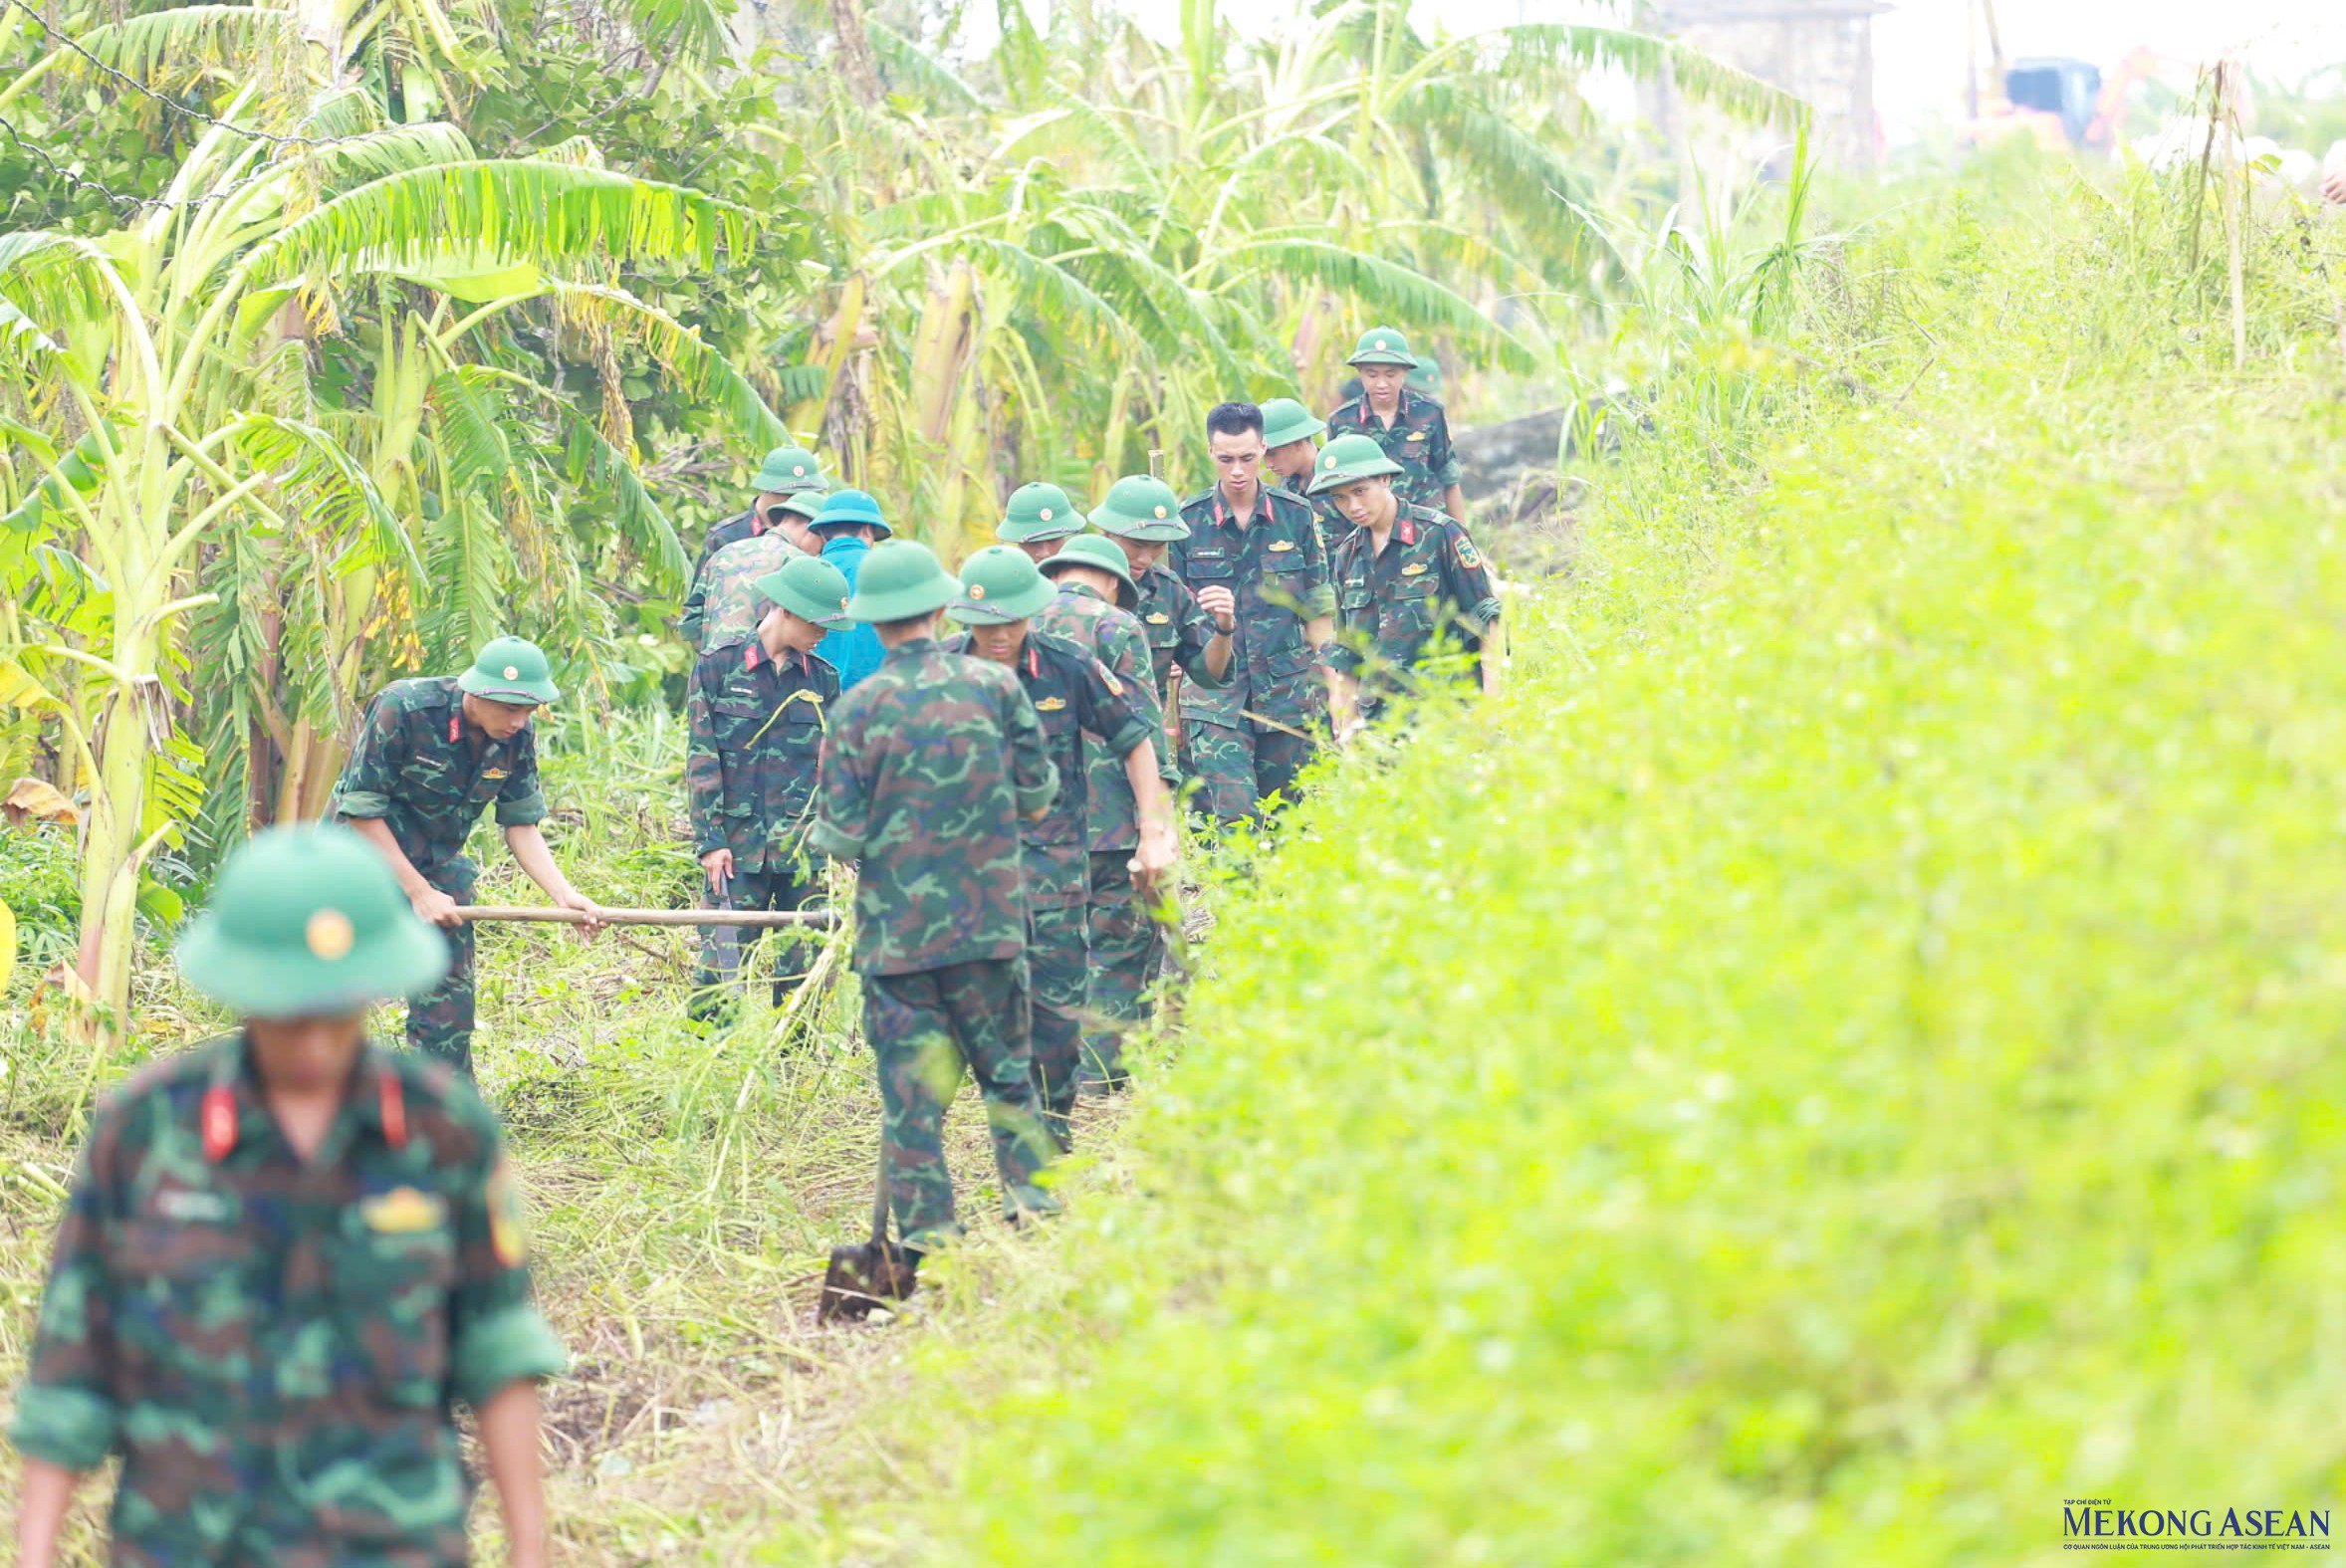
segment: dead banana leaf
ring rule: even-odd
[[[71,798],[46,782],[27,777],[16,780],[4,800],[0,800],[0,811],[11,826],[22,826],[28,818],[41,821],[59,821],[69,824],[78,824],[81,813]]]

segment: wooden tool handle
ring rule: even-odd
[[[601,921],[607,925],[684,926],[728,926],[762,928],[806,927],[828,929],[837,925],[837,916],[829,910],[782,911],[622,908],[604,907],[600,912]],[[588,921],[585,913],[555,906],[458,906],[455,914],[468,921],[556,923],[582,925]]]

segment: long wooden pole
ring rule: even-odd
[[[622,908],[604,907],[599,917],[602,924],[679,927],[724,926],[761,928],[806,927],[829,930],[838,924],[838,916],[830,910],[782,911]],[[454,913],[468,921],[553,923],[585,925],[589,918],[581,911],[551,906],[458,906]]]

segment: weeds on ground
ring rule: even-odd
[[[2346,1259],[2333,1209],[2346,1175],[2337,888],[2346,884],[2346,640],[2334,610],[2346,581],[2345,381],[2319,301],[2346,235],[2256,251],[2250,372],[2193,326],[2200,280],[2161,269],[2172,218],[2151,188],[2117,199],[2070,186],[1918,203],[1849,255],[1880,307],[1871,321],[1806,318],[1831,373],[1780,376],[1750,471],[1669,430],[1627,455],[1590,518],[1589,571],[1519,618],[1517,694],[1494,714],[1442,713],[1388,768],[1336,777],[1223,908],[1184,1053],[1127,1130],[1119,1176],[1146,1201],[1087,1208],[1018,1260],[942,1301],[904,1366],[870,1370],[866,1407],[886,1446],[814,1527],[782,1531],[763,1560],[876,1563],[2006,1563],[2059,1549],[2062,1497],[2106,1496],[2125,1506],[2326,1504],[2346,1480],[2330,1308]]]

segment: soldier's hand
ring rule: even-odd
[[[1235,629],[1235,597],[1229,588],[1218,585],[1208,585],[1197,590],[1199,606],[1212,616],[1219,631],[1229,633]]]
[[[722,847],[708,852],[700,857],[700,862],[703,867],[714,896],[724,898],[728,883],[735,871],[733,851]]]
[[[553,902],[559,907],[578,911],[589,917],[580,929],[586,938],[591,939],[599,935],[604,928],[599,906],[574,889],[567,889],[562,893],[556,895]]]
[[[1178,858],[1178,838],[1171,828],[1162,822],[1147,822],[1142,825],[1138,850],[1128,865],[1137,889],[1145,901],[1155,902]]]
[[[447,928],[454,928],[465,923],[457,913],[458,904],[450,894],[435,888],[427,888],[411,897],[411,905],[416,915],[426,923]]]
[[[2323,182],[2322,191],[2328,200],[2339,203],[2346,203],[2346,169],[2341,169],[2327,175]]]

